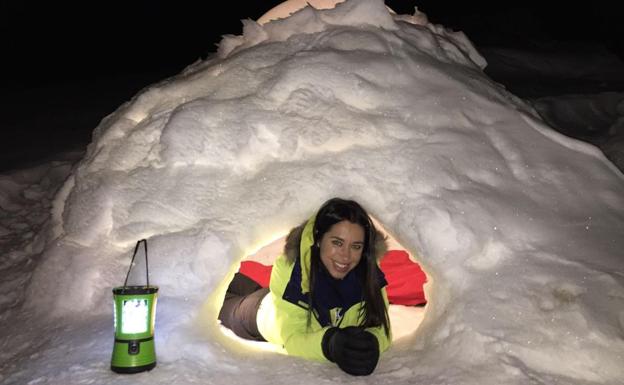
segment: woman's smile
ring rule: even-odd
[[[363,226],[344,220],[333,225],[322,237],[320,248],[320,258],[329,273],[333,278],[340,279],[344,278],[351,270],[357,266],[361,258],[364,246],[364,231]]]

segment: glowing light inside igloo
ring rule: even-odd
[[[375,225],[385,239],[386,250],[380,258],[379,263],[388,283],[387,290],[390,305],[388,311],[392,328],[392,341],[397,341],[416,332],[425,316],[428,295],[424,294],[432,287],[430,279],[416,261],[415,254],[409,252],[376,220],[372,218]],[[271,269],[276,259],[283,252],[286,241],[286,234],[275,237],[270,237],[271,241],[262,243],[252,251],[246,253],[234,270],[252,279],[263,288],[269,287]],[[266,350],[284,353],[284,351],[268,343],[257,342],[237,337],[233,332],[225,327],[220,330],[229,337],[246,346]],[[230,273],[220,286],[227,287],[231,280]],[[215,301],[219,304],[223,294],[219,290],[219,295]]]

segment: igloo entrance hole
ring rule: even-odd
[[[390,303],[388,311],[392,329],[392,338],[394,342],[415,333],[423,320],[428,307],[425,292],[425,288],[431,284],[431,278],[419,265],[415,256],[404,247],[377,221],[373,219],[375,225],[386,237],[387,251],[381,259],[380,264],[388,282],[387,290]],[[263,287],[268,287],[272,266],[277,257],[282,253],[285,245],[286,234],[261,245],[256,251],[250,252],[241,259],[239,265],[234,270],[251,278]],[[238,337],[230,330],[221,325],[221,330],[226,336],[237,340],[244,345],[253,346],[260,349],[275,350],[269,343],[246,340]],[[227,287],[232,279],[230,275],[220,286]]]

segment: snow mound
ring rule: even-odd
[[[208,378],[262,384],[291,383],[293,369],[302,384],[345,380],[338,368],[260,351],[241,360],[244,349],[220,336],[215,312],[224,292],[223,284],[251,248],[284,233],[314,212],[324,200],[334,196],[357,199],[405,246],[414,252],[433,280],[427,314],[417,334],[404,339],[384,355],[371,381],[377,384],[442,383],[484,384],[567,383],[617,383],[623,377],[624,334],[624,177],[596,147],[560,135],[540,120],[534,110],[483,75],[483,60],[465,36],[431,24],[417,25],[389,13],[380,0],[350,0],[331,10],[304,9],[287,18],[261,25],[247,21],[242,37],[225,37],[218,55],[188,68],[180,75],[147,88],[100,124],[85,155],[56,197],[47,242],[28,289],[25,310],[75,323],[78,331],[95,330],[76,345],[68,356],[97,362],[60,375],[47,374],[44,364],[63,351],[55,345],[29,361],[30,376],[50,376],[59,383],[77,383],[82,371],[97,383],[118,383],[119,378],[108,372],[110,334],[111,288],[122,283],[136,240],[149,239],[151,283],[160,286],[156,336],[159,365],[155,371],[132,378],[134,383],[188,383]],[[7,380],[16,383],[28,376],[22,371]],[[69,337],[71,327],[54,335]],[[87,314],[98,321],[82,323]],[[103,346],[93,354],[93,343]]]

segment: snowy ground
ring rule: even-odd
[[[563,45],[559,47],[555,46],[544,52],[489,47],[479,50],[488,60],[487,74],[504,83],[510,91],[523,98],[533,106],[546,123],[563,134],[596,145],[620,170],[624,169],[624,63],[618,57],[599,46],[579,45],[573,48]]]
[[[289,18],[262,26],[247,22],[243,36],[225,38],[217,55],[143,91],[98,125],[88,151],[67,154],[53,162],[0,174],[0,307],[0,383],[5,384],[52,384],[291,383],[295,375],[298,383],[453,384],[620,384],[624,375],[624,183],[622,172],[606,157],[621,161],[622,92],[521,99],[483,74],[484,60],[465,36],[422,21],[422,17],[391,16],[378,0],[362,0],[328,11],[305,10]],[[326,198],[337,195],[360,200],[402,244],[411,249],[433,279],[424,321],[416,333],[399,340],[382,358],[375,373],[366,379],[349,377],[332,365],[313,363],[240,344],[221,333],[215,313],[223,294],[223,286],[245,254],[304,220]],[[149,239],[151,281],[160,287],[156,333],[158,365],[152,372],[120,377],[109,370],[113,339],[111,287],[121,285],[135,242],[143,237]],[[552,129],[550,125],[600,146],[570,138]]]

